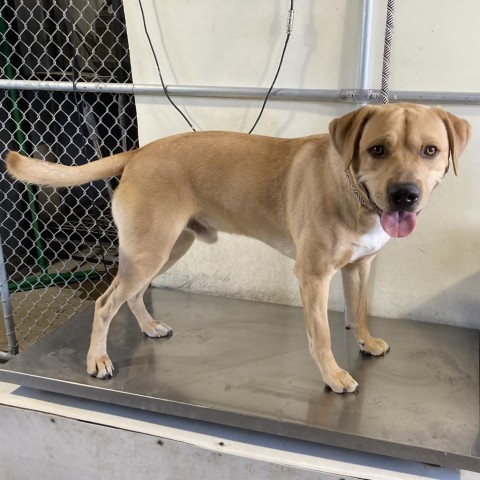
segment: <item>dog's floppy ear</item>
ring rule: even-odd
[[[345,171],[349,168],[352,162],[358,154],[358,147],[365,126],[367,122],[371,117],[375,111],[375,107],[369,106],[365,106],[332,121],[329,126],[329,131],[332,143],[336,150],[344,161]]]
[[[449,145],[449,156],[452,160],[455,175],[458,175],[458,159],[464,150],[470,138],[471,130],[471,126],[467,121],[452,114],[438,107],[437,111],[442,119],[446,127]]]

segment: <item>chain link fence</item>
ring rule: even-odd
[[[123,6],[121,0],[0,0],[0,80],[15,80],[15,87],[0,88],[0,130],[3,159],[7,150],[17,150],[26,155],[68,165],[78,165],[138,146],[136,113],[133,95],[126,93],[107,93],[101,88],[81,92],[79,86],[88,82],[113,85],[132,82]],[[8,358],[25,348],[78,312],[92,304],[108,285],[115,274],[117,253],[117,233],[110,214],[110,200],[117,183],[115,179],[95,182],[86,186],[56,189],[12,182],[2,161],[0,165],[0,289],[4,320],[0,323],[0,349],[2,358]]]

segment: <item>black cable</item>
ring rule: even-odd
[[[192,131],[196,132],[196,130],[186,116],[173,101],[168,93],[166,86],[164,82],[163,78],[159,64],[151,39],[149,35],[147,27],[143,8],[141,0],[139,0],[139,4],[141,12],[144,28],[145,33],[151,49],[158,72],[164,93],[166,97],[170,103],[181,115],[192,130]]]
[[[293,24],[294,0],[290,0],[290,7],[287,28],[287,34],[280,60],[275,76],[263,102],[260,112],[252,127],[248,133],[251,134],[257,125],[263,114],[267,102],[273,89],[281,69],[289,40],[291,35]],[[164,93],[170,103],[180,114],[188,124],[191,129],[195,132],[196,131],[186,116],[173,101],[169,95],[162,76],[158,61],[147,27],[143,8],[141,0],[138,0],[141,12],[145,33],[156,64],[159,76]]]
[[[282,66],[287,46],[290,38],[293,24],[294,0],[291,0],[287,29],[287,34],[284,45],[279,64],[275,75],[271,85],[266,95],[260,111],[258,116],[252,127],[248,133],[251,134],[257,125],[263,114],[266,104],[273,89]]]

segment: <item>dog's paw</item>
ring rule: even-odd
[[[360,349],[365,355],[379,356],[383,355],[389,351],[390,349],[389,345],[382,339],[380,338],[369,337],[367,340],[359,342]]]
[[[87,358],[87,373],[91,376],[101,379],[107,379],[113,377],[114,368],[112,363],[108,355],[102,355],[98,357],[94,357],[89,355]]]
[[[148,336],[153,338],[164,337],[169,337],[173,335],[173,331],[171,327],[163,323],[157,322],[150,322],[143,328],[143,333]]]
[[[352,393],[358,391],[358,384],[348,372],[342,369],[338,368],[334,372],[324,375],[324,380],[327,386],[336,393]]]

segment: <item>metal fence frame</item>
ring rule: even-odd
[[[104,92],[101,87],[113,81],[131,81],[126,30],[121,0],[60,0],[54,3],[47,0],[0,0],[0,70],[3,83],[1,87],[0,120],[4,145],[2,150],[15,149],[44,159],[45,153],[52,157],[54,147],[61,150],[68,163],[73,165],[138,146],[138,138],[133,94]],[[50,297],[44,294],[42,308],[31,304],[21,309],[12,308],[11,295],[38,293],[30,298],[41,298],[44,291],[68,287],[76,293],[88,283],[111,276],[109,262],[114,269],[115,261],[106,260],[105,253],[116,253],[116,230],[109,214],[110,182],[90,185],[83,190],[65,189],[61,196],[57,190],[50,196],[61,197],[60,206],[66,210],[61,225],[57,223],[47,238],[41,236],[58,220],[51,218],[45,223],[46,205],[52,198],[40,199],[46,192],[29,185],[14,184],[8,177],[2,164],[0,179],[2,183],[0,247],[0,296],[8,351],[0,353],[0,360],[7,360],[17,354],[21,345],[33,343],[56,323],[46,320]],[[62,318],[84,308],[82,299],[52,293]],[[71,223],[72,214],[77,207],[87,213],[85,223]],[[75,83],[89,83],[84,80],[92,80],[93,90],[85,91]],[[105,142],[98,130],[107,131],[111,138]],[[45,124],[45,118],[54,118],[57,126]],[[55,78],[53,83],[63,85],[60,89],[47,86]],[[57,260],[60,266],[51,269],[52,260]],[[27,247],[20,245],[23,233]],[[33,336],[29,332],[38,324]],[[54,126],[58,133],[48,132]],[[61,231],[62,239],[54,236]],[[8,242],[8,256],[4,249]],[[61,112],[62,120],[55,118]],[[19,324],[24,329],[19,334]],[[116,108],[113,116],[110,108]],[[71,133],[76,139],[68,139]]]
[[[358,88],[334,90],[308,89],[274,88],[271,94],[271,100],[325,102],[338,102],[358,104],[380,103],[380,90],[369,89],[370,77],[372,35],[372,21],[374,0],[363,0],[362,17],[362,25],[359,55]],[[137,94],[163,96],[164,91],[161,85],[147,85],[143,84],[108,82],[19,80],[11,78],[0,78],[0,91],[71,92],[102,94],[103,93],[133,95]],[[167,85],[167,90],[170,96],[236,99],[263,99],[267,92],[267,88],[252,88],[244,87]],[[391,91],[390,101],[404,101],[424,103],[459,104],[480,105],[480,92],[425,92]],[[0,239],[0,294],[9,350],[8,352],[0,352],[0,358],[7,359],[18,353],[18,342],[15,336],[15,328],[8,286],[8,277],[5,267],[1,237]]]
[[[270,100],[347,103],[358,104],[366,103],[373,104],[381,103],[380,89],[357,88],[343,89],[310,89],[274,88],[270,94]],[[220,86],[167,85],[166,89],[169,96],[232,99],[264,99],[268,91],[268,88],[246,87]],[[404,91],[390,91],[390,102],[409,102],[443,104],[465,104],[476,105],[480,104],[480,92],[454,92]],[[162,85],[157,85],[126,83],[122,84],[91,82],[77,82],[74,89],[80,92],[130,94],[161,96],[166,96]],[[12,89],[57,92],[72,92],[74,88],[71,82],[7,80],[0,79],[0,90],[7,90]]]

